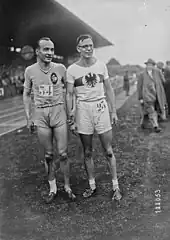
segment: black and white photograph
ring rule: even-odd
[[[169,161],[170,151],[170,0],[0,0],[0,162],[0,240],[170,240],[170,165]]]

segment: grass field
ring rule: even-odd
[[[94,240],[150,240],[155,239],[159,240],[170,239],[170,166],[169,158],[170,146],[170,122],[162,124],[163,130],[162,134],[157,135],[149,130],[142,131],[139,127],[139,117],[140,113],[136,95],[135,93],[118,112],[120,122],[119,126],[113,128],[113,146],[117,161],[118,173],[120,185],[123,192],[123,199],[120,205],[111,202],[110,198],[111,186],[111,177],[108,171],[108,167],[102,153],[101,146],[97,137],[94,137],[94,154],[98,192],[97,196],[91,199],[85,200],[82,198],[82,194],[87,184],[82,155],[81,146],[78,139],[70,135],[69,148],[69,156],[71,160],[71,180],[72,186],[78,198],[74,203],[68,201],[65,197],[63,190],[63,179],[60,170],[57,174],[57,180],[59,187],[59,193],[54,203],[50,205],[45,205],[41,196],[47,189],[46,177],[44,171],[44,167],[41,161],[43,158],[43,153],[42,149],[39,145],[36,135],[29,136],[26,129],[19,133],[16,131],[0,138],[0,212],[1,240]],[[161,213],[156,213],[155,204],[156,198],[155,191],[160,192],[160,203]]]

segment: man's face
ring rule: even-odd
[[[170,64],[169,62],[166,66],[169,70],[170,68]]]
[[[164,65],[162,63],[158,63],[157,65],[157,69],[158,67],[161,71],[164,67]]]
[[[37,51],[37,55],[42,62],[46,63],[50,63],[52,60],[54,56],[54,45],[52,41],[42,40],[41,40],[39,44],[39,47]]]
[[[154,69],[154,65],[150,63],[147,63],[146,66],[147,70],[153,70]]]
[[[81,56],[83,56],[85,58],[89,58],[93,56],[93,49],[94,51],[93,41],[89,38],[87,39],[86,39],[79,43],[78,48],[80,50]]]
[[[159,65],[157,65],[157,68],[161,70],[163,67]]]

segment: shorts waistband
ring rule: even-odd
[[[64,103],[61,103],[57,104],[53,104],[55,105],[51,104],[43,106],[34,106],[39,109],[40,107],[40,109],[45,108],[52,107],[63,104]]]
[[[106,98],[100,98],[102,99],[90,100],[92,101],[85,100],[81,100],[77,99],[77,102],[92,103],[99,102],[99,101],[106,100]]]

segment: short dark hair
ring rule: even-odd
[[[82,41],[86,40],[84,39],[89,39],[93,40],[91,35],[87,34],[84,34],[80,35],[77,39],[76,44],[77,42],[77,45]]]
[[[48,37],[41,37],[37,42],[37,48],[40,48],[40,43],[42,40],[49,41],[53,41]]]

